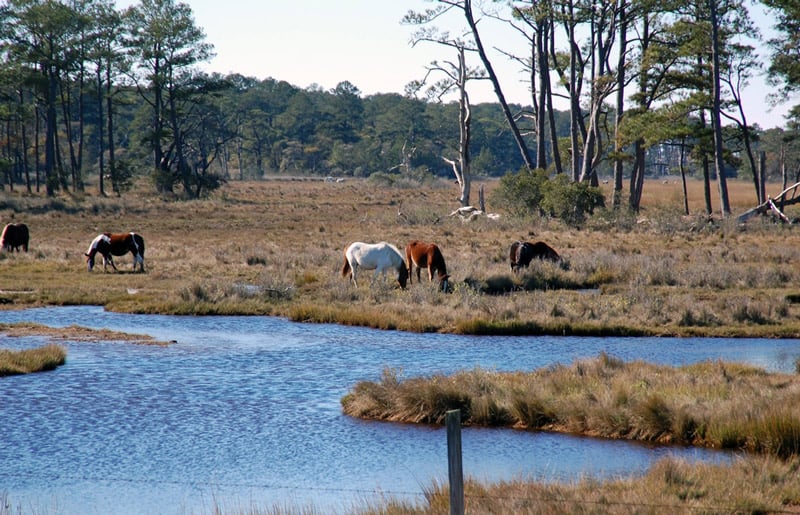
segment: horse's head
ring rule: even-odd
[[[85,253],[85,255],[87,258],[87,269],[91,272],[94,266],[95,258],[96,255],[99,250],[98,246],[102,244],[100,243],[107,244],[110,242],[110,235],[106,233],[103,233],[94,238],[89,247]]]
[[[97,252],[97,250],[96,249],[92,249],[84,255],[87,257],[87,269],[90,273],[91,272],[94,266],[95,260],[95,256]]]
[[[448,292],[449,290],[449,277],[451,277],[447,274],[440,274],[438,278],[440,283],[440,290],[443,292]]]
[[[404,264],[398,268],[398,282],[401,288],[405,290],[407,283],[409,277],[409,273]]]

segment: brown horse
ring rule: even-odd
[[[405,247],[406,259],[406,265],[408,270],[409,280],[411,283],[412,269],[415,264],[417,268],[416,273],[419,283],[421,268],[428,268],[429,281],[433,281],[434,273],[437,272],[437,278],[443,291],[447,290],[449,276],[447,273],[445,261],[439,248],[436,244],[413,240]]]
[[[520,241],[514,241],[510,248],[510,263],[512,272],[517,273],[523,268],[527,268],[534,257],[541,260],[548,260],[556,263],[561,261],[561,257],[552,247],[541,241],[533,243]]]
[[[9,223],[4,228],[0,237],[0,248],[13,252],[15,250],[19,251],[20,246],[26,252],[28,251],[29,235],[28,227],[23,223]]]
[[[104,272],[106,269],[106,265],[110,263],[114,270],[118,270],[114,264],[112,256],[123,256],[129,252],[133,254],[133,271],[136,272],[136,265],[140,264],[140,271],[144,273],[144,257],[145,247],[144,240],[141,235],[132,232],[130,233],[121,233],[117,234],[105,233],[98,235],[91,243],[86,253],[88,271],[92,271],[94,264],[96,254],[100,253],[103,257]]]

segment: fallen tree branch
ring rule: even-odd
[[[800,186],[800,181],[785,189],[775,198],[768,197],[766,201],[751,209],[743,213],[737,217],[737,222],[742,223],[756,215],[761,214],[765,214],[771,211],[775,212],[784,222],[792,223],[776,206],[775,201],[781,201],[784,206],[800,203],[800,197],[794,196],[788,200],[785,198],[788,193],[797,190]]]

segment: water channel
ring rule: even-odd
[[[423,489],[434,480],[447,481],[446,440],[444,428],[368,422],[342,416],[339,400],[360,380],[378,380],[386,367],[401,370],[401,378],[467,369],[527,370],[607,353],[625,360],[639,359],[673,365],[719,359],[749,363],[773,371],[793,371],[800,352],[800,340],[722,339],[522,337],[477,337],[385,331],[329,325],[300,324],[273,317],[187,317],[109,313],[98,307],[81,306],[0,311],[0,322],[31,321],[59,328],[73,324],[149,335],[176,343],[167,347],[108,342],[65,342],[68,352],[67,364],[52,372],[0,378],[0,495],[25,513],[109,514],[240,512],[248,507],[313,506],[329,512],[347,512],[349,507],[389,496],[420,500]],[[489,480],[524,478],[563,482],[586,476],[605,478],[641,473],[660,458],[671,454],[693,460],[728,460],[732,455],[705,450],[652,446],[544,433],[466,428],[462,439],[464,475]],[[45,343],[44,337],[0,337],[0,348],[31,348]]]

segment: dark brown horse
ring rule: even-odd
[[[86,253],[88,270],[92,271],[94,264],[96,253],[103,255],[103,260],[104,272],[106,269],[106,265],[110,263],[116,272],[117,269],[114,264],[112,256],[123,256],[129,252],[133,254],[133,270],[135,273],[137,262],[140,266],[140,271],[144,273],[144,257],[145,247],[144,240],[141,235],[132,232],[130,233],[121,233],[117,234],[105,233],[98,235],[91,243]]]
[[[26,252],[28,251],[29,235],[28,227],[23,223],[9,223],[4,228],[2,234],[0,237],[0,248],[13,252],[15,250],[19,251],[20,246]]]
[[[417,266],[416,273],[418,281],[420,283],[420,274],[422,268],[427,268],[430,281],[433,281],[435,271],[437,274],[437,278],[443,291],[447,290],[449,276],[447,273],[445,261],[439,248],[436,244],[413,240],[405,247],[406,259],[406,265],[408,270],[409,282],[413,282],[411,280],[413,266]]]
[[[510,263],[512,272],[517,273],[523,268],[527,268],[532,260],[535,258],[542,260],[548,260],[557,263],[561,261],[561,258],[555,250],[547,244],[541,241],[533,243],[521,241],[515,241],[510,248]]]

